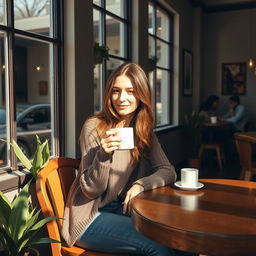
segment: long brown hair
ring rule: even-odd
[[[132,152],[133,163],[137,162],[140,158],[144,156],[146,151],[151,145],[152,133],[154,121],[152,109],[151,98],[151,92],[148,80],[146,75],[142,68],[138,64],[134,63],[124,63],[117,68],[110,76],[108,80],[104,96],[103,110],[96,115],[100,121],[97,128],[101,136],[109,129],[116,126],[122,119],[122,117],[118,115],[113,106],[111,101],[112,89],[115,83],[117,77],[123,75],[127,76],[130,80],[133,86],[135,96],[139,101],[138,107],[134,113],[134,116],[131,122],[130,126],[133,126],[135,130],[135,147]]]

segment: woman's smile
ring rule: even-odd
[[[115,110],[120,116],[124,117],[132,113],[137,109],[139,100],[135,97],[135,94],[133,86],[130,80],[127,76],[123,75],[117,77],[112,89],[112,94],[111,99]]]

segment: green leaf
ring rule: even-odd
[[[47,139],[43,144],[42,149],[42,156],[43,162],[41,168],[44,168],[48,162],[50,157],[50,154],[48,141]]]
[[[24,231],[23,235],[27,234],[26,233],[30,231],[32,226],[35,225],[36,222],[41,211],[38,211],[38,212],[34,214],[34,210],[35,210],[34,208],[32,214],[33,212],[32,216],[30,212],[30,217],[26,223],[24,230]]]
[[[34,225],[31,229],[32,230],[37,230],[39,229],[47,223],[53,220],[54,220],[58,218],[54,216],[50,217],[49,217],[41,220]]]
[[[0,227],[0,238],[2,235],[2,238],[0,239],[4,247],[7,254],[7,255],[14,256],[12,255],[17,255],[17,248],[13,240],[9,235],[4,228]]]
[[[6,226],[8,225],[9,217],[10,217],[11,209],[12,207],[10,202],[3,192],[0,191],[0,223],[2,223]]]
[[[40,139],[38,135],[36,135],[37,146],[42,144]]]
[[[28,204],[29,194],[28,190],[29,188],[30,182],[28,182],[21,191],[12,203],[12,209],[9,220],[10,231],[11,233],[11,237],[16,241],[20,238],[24,231],[25,226],[26,224],[26,220],[29,213],[29,202]]]
[[[18,145],[15,141],[14,139],[11,144],[11,146],[12,146],[15,153],[17,157],[25,167],[29,170],[32,166],[32,165],[29,159],[27,158]]]

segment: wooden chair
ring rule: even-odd
[[[69,189],[76,175],[76,171],[78,168],[81,161],[69,158],[61,158],[55,158],[50,160],[47,165],[44,169],[40,171],[36,184],[37,197],[43,213],[44,217],[57,216],[62,218],[64,214],[65,201],[66,201]],[[112,254],[90,251],[76,246],[68,247],[60,243],[51,243],[52,255],[55,256],[79,256],[109,256],[114,254]],[[48,233],[50,238],[58,240],[61,240],[60,231],[62,224],[62,219],[58,219],[47,223],[47,227]],[[120,256],[124,254],[122,254],[115,254]]]
[[[207,150],[214,150],[216,151],[217,159],[220,170],[224,169],[223,168],[222,162],[224,159],[223,153],[222,151],[221,144],[201,144],[199,152],[199,156],[200,162],[201,162],[203,154],[204,151]]]
[[[249,137],[244,135],[241,133],[235,133],[234,136],[237,149],[242,170],[241,174],[240,179],[249,180],[252,178],[253,174],[256,174],[256,164],[254,161],[253,163],[252,154],[252,142],[251,142]]]

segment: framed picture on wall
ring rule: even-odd
[[[241,62],[237,63],[223,63],[222,66],[222,95],[230,95],[234,94],[239,95],[245,95],[246,91],[246,62]]]
[[[193,86],[193,70],[192,53],[189,51],[185,49],[183,49],[183,86],[183,96],[192,96]]]

